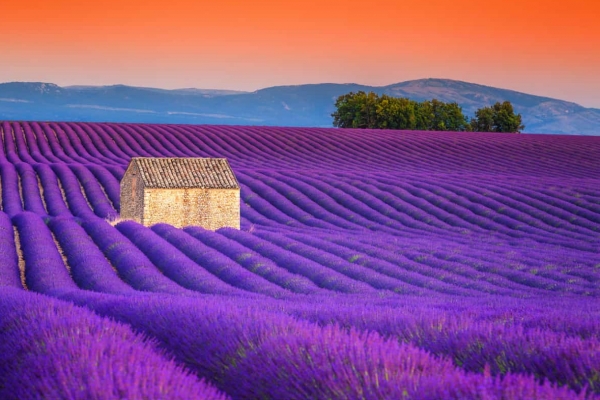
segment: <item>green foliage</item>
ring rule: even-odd
[[[367,93],[360,91],[357,93],[351,93],[338,97],[336,104],[337,111],[331,115],[334,117],[334,126],[345,128],[371,128],[375,127],[377,116],[377,109],[378,97],[374,92]]]
[[[331,114],[334,119],[333,123],[334,127],[348,128],[389,129],[453,131],[519,132],[524,128],[521,121],[521,114],[515,114],[511,103],[507,101],[477,110],[474,118],[470,120],[463,114],[462,109],[456,102],[445,103],[436,99],[419,102],[405,98],[392,97],[384,94],[380,96],[373,92],[360,91],[356,93],[352,92],[338,97],[335,103],[336,111]]]
[[[494,112],[492,107],[485,107],[477,110],[475,114],[475,118],[471,119],[470,123],[472,131],[487,132],[492,132],[494,129]]]
[[[506,100],[504,103],[496,102],[493,106],[481,108],[476,111],[475,116],[470,122],[472,131],[489,132],[501,132],[518,133],[525,128],[522,122],[521,114],[515,114],[512,104]]]
[[[417,109],[416,102],[410,100],[405,98],[398,98],[382,95],[377,104],[377,125],[372,128],[395,129],[415,129],[417,122],[416,113]]]
[[[467,119],[462,112],[462,108],[455,102],[449,103],[445,103],[436,99],[435,99],[421,103],[421,114],[424,116],[422,121],[424,124],[420,129],[426,130],[447,131],[463,131],[467,129],[468,124]]]
[[[470,127],[466,118],[463,114],[460,106],[456,103],[445,103],[436,99],[419,103],[411,99],[393,97],[386,95],[379,96],[373,92],[367,93],[360,91],[356,93],[352,92],[337,98],[335,105],[337,110],[332,114],[334,126],[344,128],[396,129],[464,131]]]

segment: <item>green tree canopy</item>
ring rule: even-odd
[[[417,103],[405,98],[398,98],[382,95],[379,99],[377,105],[377,124],[372,128],[395,129],[416,129],[417,120],[416,116],[417,108]]]
[[[521,124],[521,114],[515,114],[511,103],[507,101],[477,110],[474,118],[470,120],[463,114],[462,109],[456,102],[446,103],[435,99],[419,102],[405,98],[392,97],[384,94],[380,96],[373,92],[360,91],[356,93],[352,92],[338,97],[335,103],[336,111],[330,115],[334,118],[333,125],[337,127],[349,128],[390,129],[456,131],[519,132],[525,127]]]
[[[356,93],[352,92],[337,98],[335,105],[338,110],[331,115],[334,117],[334,126],[345,128],[374,128],[376,125],[377,104],[379,100],[377,95],[373,92],[366,94],[363,90]]]
[[[445,103],[435,99],[421,103],[405,98],[400,98],[384,95],[378,96],[375,92],[366,93],[361,91],[347,94],[338,97],[335,104],[336,110],[332,115],[334,119],[333,126],[347,128],[395,129],[438,130],[447,130],[462,131],[470,128],[467,119],[463,114],[461,107],[456,103]]]
[[[522,118],[520,114],[515,114],[512,104],[506,100],[504,103],[496,102],[493,106],[481,108],[476,111],[475,116],[470,122],[472,131],[489,132],[501,132],[518,133],[525,128],[522,122]]]
[[[462,112],[462,108],[455,102],[449,103],[445,103],[436,99],[429,101],[425,101],[419,104],[420,123],[417,129],[426,130],[449,131],[463,131],[467,129],[468,125],[467,119]]]

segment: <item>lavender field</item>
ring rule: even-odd
[[[286,399],[600,399],[600,137],[299,128],[73,123],[1,122],[0,165],[1,197],[0,228],[0,399],[49,398]],[[224,228],[212,233],[196,226],[179,229],[162,223],[148,228],[119,218],[119,181],[133,156],[164,157],[227,157],[241,185],[241,230]]]

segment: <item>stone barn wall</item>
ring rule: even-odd
[[[132,219],[140,223],[143,221],[144,201],[144,184],[137,164],[131,164],[124,176],[120,184],[120,217],[123,219]]]
[[[180,228],[184,226],[195,225],[204,227],[205,229],[214,230],[224,227],[240,228],[240,189],[172,188],[146,188],[143,197],[144,208],[141,223],[148,226],[158,223],[166,223]]]
[[[121,181],[120,187],[121,219],[132,219],[146,226],[150,226],[159,223],[166,223],[177,227],[192,226],[200,226],[213,231],[225,226],[240,229],[240,187],[226,159],[222,158],[133,157]]]

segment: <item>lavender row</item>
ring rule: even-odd
[[[359,310],[349,301],[324,299],[320,301],[287,303],[288,311],[280,305],[277,309],[322,325],[334,325],[362,331],[375,331],[386,337],[409,343],[452,360],[454,364],[468,371],[484,373],[488,366],[493,375],[504,375],[508,373],[520,373],[529,374],[579,391],[587,388],[595,393],[600,393],[600,381],[597,372],[600,367],[600,342],[597,335],[598,325],[593,323],[594,315],[580,310],[581,317],[589,319],[581,332],[569,332],[554,321],[548,321],[550,327],[539,323],[539,317],[533,319],[528,315],[535,314],[522,308],[531,308],[546,302],[536,313],[543,316],[550,309],[558,310],[553,314],[563,321],[574,316],[570,307],[586,305],[579,299],[565,299],[567,306],[558,301],[539,300],[527,301],[493,297],[484,300],[454,299],[450,307],[439,307],[448,300],[438,296],[432,303],[420,298],[412,300],[394,301],[388,306],[379,305],[373,306],[366,301]],[[520,319],[529,319],[524,324]],[[596,306],[596,314],[600,311]],[[554,331],[550,329],[555,324]]]
[[[574,246],[583,250],[590,248],[589,243],[587,246],[585,241],[575,241],[565,238],[565,234],[557,233],[556,226],[549,232],[528,233],[527,231],[536,230],[537,228],[531,228],[522,223],[506,222],[509,226],[509,230],[503,228],[503,232],[509,236],[518,237],[528,236],[540,241],[569,246]],[[460,219],[439,210],[437,206],[445,204],[440,201],[435,205],[423,203],[424,199],[431,195],[415,189],[411,189],[405,185],[399,185],[398,182],[384,181],[384,188],[394,195],[400,195],[399,189],[402,186],[420,202],[419,208],[426,211],[437,218],[451,222],[457,226],[462,226],[467,229],[472,229],[473,227],[466,226]],[[511,206],[517,208],[525,206],[526,207],[525,203],[518,203],[513,200],[507,200]],[[498,218],[493,215],[487,215],[487,219],[501,220],[505,218],[502,216]],[[574,236],[585,239],[590,235],[583,236],[570,233],[569,236]],[[501,206],[496,209],[499,212],[503,212],[505,207]]]
[[[251,214],[247,217],[253,220],[258,220],[264,225],[275,223],[290,225],[298,225],[298,222],[284,212],[272,206],[272,204],[261,196],[260,196],[241,181],[241,199],[243,203],[241,209],[241,213],[243,208],[246,213]],[[242,214],[245,218],[247,214]]]
[[[187,233],[183,231],[166,224],[156,224],[151,229],[175,247],[193,261],[223,281],[235,287],[251,292],[263,294],[277,298],[289,296],[291,292],[286,290],[262,277],[250,272],[219,252],[205,245]]]
[[[81,293],[73,293],[63,297],[94,310],[98,314],[111,317],[155,338],[179,360],[199,375],[208,378],[219,388],[234,398],[283,398],[294,399],[317,398],[482,398],[586,398],[585,392],[579,395],[567,389],[554,387],[547,383],[540,384],[532,377],[510,374],[498,379],[486,374],[465,373],[446,359],[440,359],[412,346],[385,339],[375,333],[348,332],[335,327],[320,327],[277,314],[245,306],[240,302],[203,298],[191,302],[183,299],[151,297],[129,298],[117,298]]]
[[[108,124],[108,125],[114,133],[109,136],[112,138],[123,138],[117,144],[121,150],[125,150],[128,146],[135,155],[146,157],[161,157],[160,148],[153,149],[146,141],[132,135],[130,129],[127,125],[115,124]],[[103,125],[104,128],[107,125]]]
[[[374,290],[363,283],[352,279],[340,272],[316,262],[308,258],[303,257],[288,249],[287,246],[279,246],[268,240],[264,240],[256,235],[230,228],[224,228],[218,231],[220,234],[233,240],[269,259],[293,273],[302,275],[308,278],[318,286],[332,291],[346,293],[360,293],[373,291]],[[403,288],[403,291],[413,292],[408,288]],[[396,282],[396,288],[402,286]]]
[[[265,215],[274,214],[285,214],[285,218],[294,220],[311,227],[331,227],[327,220],[317,219],[312,215],[301,209],[277,192],[268,184],[257,179],[249,179],[245,178],[244,174],[240,174],[239,181],[248,187],[255,193],[259,193],[261,198],[268,202],[266,209],[262,209],[268,214]],[[246,196],[245,201],[249,200]]]
[[[395,252],[384,250],[380,244],[376,242],[368,246],[356,241],[350,243],[342,237],[332,239],[336,244],[346,247],[345,254],[351,254],[358,251],[369,255],[379,262],[390,262],[403,268],[412,269],[456,284],[460,287],[477,289],[487,293],[510,294],[511,292],[505,289],[519,290],[530,294],[541,293],[546,289],[570,291],[570,287],[559,282],[550,280],[544,277],[510,269],[499,265],[498,260],[488,265],[478,261],[478,264],[474,265],[468,262],[457,262],[456,258],[452,260],[448,259],[441,260],[421,251],[409,249],[395,249]],[[319,246],[321,243],[312,239],[313,246]],[[494,285],[485,284],[486,280]],[[494,278],[495,274],[499,278]]]
[[[16,122],[11,123],[14,139],[14,143],[16,148],[16,152],[19,159],[26,163],[34,163],[35,161],[31,154],[29,149],[26,143],[24,135],[26,135],[22,126]]]
[[[488,186],[490,190],[486,192],[485,196],[482,196],[483,189],[481,185],[468,184],[464,182],[454,182],[448,183],[436,182],[437,189],[447,190],[464,197],[470,201],[484,205],[490,209],[499,209],[509,201],[513,199],[509,196],[500,195],[497,191],[500,185]],[[505,216],[521,221],[528,221],[530,226],[536,226],[536,222],[543,224],[544,229],[548,230],[553,225],[543,220],[547,218],[544,214],[523,206],[529,203],[513,202],[514,208],[504,208],[502,212]],[[580,207],[571,209],[571,213],[587,218],[591,221],[596,223],[600,222],[599,216],[587,209]],[[534,212],[526,212],[530,210]]]
[[[292,235],[293,238],[324,253],[330,253],[345,260],[349,260],[353,263],[378,272],[385,275],[405,280],[414,284],[447,293],[466,295],[472,295],[484,293],[490,293],[510,295],[513,293],[506,284],[493,285],[485,281],[473,280],[472,271],[463,271],[463,266],[446,263],[439,265],[424,264],[422,259],[413,259],[390,254],[378,246],[369,247],[357,240],[350,241],[345,237],[341,236],[317,239],[308,235]]]
[[[13,163],[22,162],[18,155],[15,142],[15,133],[10,123],[4,121],[3,126],[3,144],[4,150],[6,154],[5,157],[7,162]]]
[[[360,198],[365,204],[380,213],[384,217],[383,224],[388,226],[391,224],[400,224],[399,229],[406,231],[410,229],[429,230],[445,226],[445,224],[430,220],[426,222],[422,221],[428,216],[423,211],[409,203],[401,201],[392,197],[387,192],[377,191],[373,193],[374,188],[371,186],[365,186],[369,189],[365,190],[363,185],[362,189],[368,193],[367,197]],[[299,176],[295,174],[284,177],[278,174],[279,180],[283,183],[297,188],[307,195],[310,193],[311,197],[317,200],[317,204],[324,204],[320,199],[327,196],[306,182]],[[346,210],[337,203],[329,201],[337,210],[337,215],[343,215]],[[359,188],[366,181],[362,178],[360,182],[353,182],[354,188]]]
[[[523,196],[520,189],[511,184],[508,188],[504,185],[498,184],[488,188],[488,196],[498,202],[502,203],[498,209],[503,212],[510,212],[511,209],[516,209],[518,217],[524,215],[533,217],[550,227],[550,231],[553,233],[560,229],[565,229],[576,232],[581,236],[589,235],[591,229],[593,231],[598,222],[593,222],[599,217],[578,209],[572,209],[568,212],[553,205],[554,199],[547,197],[545,201],[541,201]],[[580,217],[575,220],[571,220],[574,215],[579,215],[581,212],[593,221],[588,221]]]
[[[338,200],[325,191],[316,190],[303,186],[298,192],[283,188],[291,182],[286,178],[280,180],[259,178],[258,174],[251,174],[252,179],[246,179],[242,176],[241,181],[248,185],[255,193],[259,193],[261,197],[270,204],[262,215],[272,216],[277,212],[285,212],[288,217],[301,224],[316,228],[330,229],[334,228],[359,229],[371,229],[376,227],[387,232],[395,232],[384,225],[377,226],[375,222],[370,221],[339,204]]]
[[[158,267],[165,276],[183,287],[202,293],[225,294],[235,294],[239,295],[245,292],[236,289],[222,281],[199,265],[194,262],[179,250],[152,230],[137,223],[132,221],[123,221],[116,225],[116,228],[144,253],[154,265]]]
[[[89,127],[86,131],[89,135],[96,148],[106,156],[111,156],[116,157],[117,162],[120,158],[124,164],[129,159],[136,154],[140,156],[143,154],[137,154],[131,151],[127,151],[126,146],[123,146],[124,142],[122,138],[107,124],[88,123],[83,125],[84,128]]]
[[[71,218],[59,217],[51,218],[48,225],[58,241],[68,261],[71,276],[80,288],[104,293],[129,294],[136,292],[121,280],[116,271],[99,248],[95,244],[82,227]]]
[[[52,154],[61,162],[67,163],[74,162],[74,160],[66,154],[58,139],[56,131],[47,123],[44,123],[40,125],[42,136],[46,139],[49,148]]]
[[[59,123],[54,125],[55,129],[60,132],[64,132],[63,139],[67,144],[62,146],[68,154],[76,153],[78,157],[76,161],[80,163],[89,163],[100,164],[111,163],[114,161],[101,156],[99,153],[91,143],[85,133],[80,126],[66,123]]]
[[[147,141],[149,146],[154,149],[161,149],[161,155],[171,157],[188,157],[193,155],[188,152],[176,147],[171,140],[161,133],[157,133],[155,128],[151,124],[147,125],[133,125],[129,127],[131,132]]]
[[[80,184],[76,177],[67,165],[61,164],[53,164],[52,169],[60,181],[70,208],[74,216],[85,218],[93,218],[95,215],[88,201],[82,192]]]
[[[271,260],[262,256],[242,245],[222,235],[204,229],[199,227],[188,227],[183,230],[207,246],[230,258],[246,269],[281,287],[296,293],[310,294],[318,291],[319,289],[317,285],[302,275],[294,273],[278,265]]]
[[[286,190],[285,186],[290,185],[289,178],[283,180],[269,179],[267,185],[265,178],[261,179],[261,175],[255,174],[248,174],[250,178],[245,178],[245,174],[240,175],[240,181],[244,183],[263,198],[270,203],[270,208],[285,212],[291,217],[309,226],[327,228],[358,228],[359,226],[354,222],[346,220],[348,214],[346,210],[339,210],[339,205],[334,202],[331,198],[323,193],[313,190],[309,187],[303,187],[299,190],[292,186],[292,190]]]
[[[3,163],[7,163],[9,162],[6,156],[7,150],[7,143],[8,139],[7,137],[10,133],[9,134],[10,129],[11,129],[8,121],[2,121],[2,123],[0,123],[0,141],[1,145],[0,150],[0,164]]]
[[[18,258],[15,245],[15,240],[13,226],[9,216],[5,212],[0,212],[0,286],[6,286],[18,288],[22,288],[18,263]]]
[[[51,150],[42,128],[43,123],[33,122],[30,124],[31,130],[24,129],[31,153],[37,158],[40,163],[50,162],[51,163],[59,163],[64,161],[56,156]],[[28,123],[23,125],[29,125]]]
[[[210,385],[189,373],[158,348],[158,343],[132,331],[130,327],[98,316],[86,309],[43,296],[6,288],[0,298],[0,397],[4,399],[31,399],[54,398],[74,399],[93,398],[97,399],[120,398],[163,398],[184,399],[195,398],[224,400],[228,397]]]
[[[189,144],[194,146],[194,154],[204,151],[216,152],[248,166],[250,157],[258,152],[269,167],[278,168],[286,164],[281,159],[297,166],[306,167],[310,161],[335,170],[351,170],[356,159],[363,159],[362,169],[367,171],[386,170],[398,168],[413,171],[471,171],[479,174],[498,173],[529,175],[537,172],[543,176],[588,177],[585,173],[593,163],[589,153],[598,145],[590,138],[586,138],[587,148],[559,137],[525,137],[506,139],[491,134],[475,145],[471,134],[394,132],[395,137],[386,132],[369,131],[357,133],[347,130],[341,131],[320,129],[284,128],[187,127],[183,126],[165,129],[132,125],[104,124],[53,124],[21,123],[18,130],[3,128],[10,134],[5,135],[5,150],[11,162],[28,161],[15,157],[19,149],[25,149],[13,135],[25,136],[32,153],[38,157],[38,151],[51,162],[71,162],[125,160],[134,154],[143,155],[161,155],[190,155]],[[579,160],[569,159],[556,148],[578,147]],[[542,154],[536,147],[522,147],[534,141],[539,142],[546,150],[550,146],[554,161],[548,162],[548,153]],[[232,135],[238,136],[241,145],[237,146],[223,139]],[[161,137],[170,133],[179,142],[177,147]],[[32,148],[33,138],[29,131],[35,132],[37,148]],[[519,163],[510,159],[507,154],[517,155]],[[185,134],[187,148],[179,146]],[[206,149],[202,142],[209,143],[214,150]],[[90,143],[99,146],[97,151],[92,150]],[[385,146],[377,138],[381,136],[385,142]],[[308,143],[298,137],[308,138]]]
[[[118,230],[102,219],[97,218],[87,220],[82,223],[83,228],[114,267],[122,280],[135,289],[142,291],[188,295],[194,294],[185,289],[163,275],[161,271],[128,239],[119,232]]]
[[[60,254],[50,231],[40,216],[30,212],[22,212],[12,218],[12,221],[19,233],[21,250],[24,258],[25,266],[25,281],[28,289],[40,293],[50,294],[78,289],[70,274],[68,267],[64,262]]]
[[[35,164],[33,167],[37,174],[42,187],[46,207],[49,214],[54,216],[63,215],[71,215],[71,211],[69,209],[60,185],[55,173],[49,165],[43,164]]]
[[[98,216],[105,219],[114,219],[118,217],[118,214],[111,203],[95,176],[86,167],[79,165],[75,165],[70,168],[76,176],[84,190],[87,198],[95,213]]]
[[[120,186],[119,182],[114,175],[109,172],[106,168],[94,165],[86,165],[86,166],[94,176],[102,187],[107,197],[110,201],[112,203],[112,207],[118,212],[120,209]]]
[[[20,163],[16,165],[16,169],[19,176],[24,208],[25,210],[33,212],[39,215],[46,215],[47,213],[44,203],[44,201],[41,196],[37,174],[30,164]]]
[[[57,138],[57,143],[61,150],[70,160],[70,162],[79,163],[84,163],[88,161],[77,152],[72,143],[64,129],[62,129],[58,124],[50,122],[48,126],[55,134],[56,140]],[[70,129],[69,125],[62,125],[64,126]]]
[[[384,289],[400,293],[413,293],[420,288],[438,291],[450,294],[463,295],[468,294],[470,290],[429,279],[419,275],[378,262],[374,269],[355,264],[354,261],[361,257],[354,252],[349,255],[340,256],[322,251],[321,246],[327,246],[326,241],[319,241],[319,248],[308,246],[298,239],[303,237],[299,235],[295,235],[290,238],[278,233],[258,232],[257,236],[296,254],[353,279],[360,288],[367,283],[371,288]]]
[[[13,164],[3,163],[0,166],[0,177],[2,200],[2,210],[9,215],[13,216],[23,211],[23,206],[21,198],[21,189],[20,180],[15,167]]]

